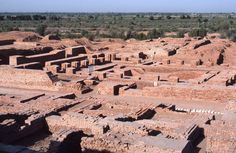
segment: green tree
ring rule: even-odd
[[[167,19],[171,19],[173,18],[169,15],[167,15],[166,17]]]
[[[181,15],[180,18],[181,19],[186,19],[185,15]]]
[[[4,20],[5,17],[4,16],[0,16],[0,20]]]
[[[149,20],[154,20],[154,18],[155,17],[151,16],[150,15]]]
[[[188,15],[187,14],[186,19],[191,19],[191,17],[192,16]]]
[[[41,25],[40,25],[36,28],[36,32],[41,35],[44,36],[47,28],[47,25],[43,24]]]

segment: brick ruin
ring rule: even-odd
[[[74,43],[60,45],[64,40],[58,39],[49,40],[52,38],[48,36],[39,41],[31,42],[8,39],[0,41],[0,152],[9,153],[23,153],[28,152],[32,153],[81,152],[116,152],[139,153],[143,152],[178,153],[203,152],[216,153],[236,153],[236,94],[235,43],[225,40],[211,39],[205,38],[200,40],[192,38],[175,39],[165,38],[147,42],[143,41],[131,42],[89,42],[93,45]]]

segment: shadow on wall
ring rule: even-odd
[[[100,151],[96,150],[85,149],[87,150],[83,151],[83,153],[112,153],[110,151],[104,150]]]
[[[51,142],[48,153],[54,152],[52,153],[82,153],[81,147],[80,142],[81,144],[81,139],[83,136],[84,135],[82,131],[78,131],[80,132],[74,132],[70,134],[65,138],[63,142],[57,142],[55,141]]]
[[[217,65],[220,65],[224,63],[224,53],[221,53],[218,58],[217,61]]]
[[[74,132],[70,134],[65,138],[63,142],[54,142],[56,141],[51,142],[50,147],[48,153],[83,153],[111,153],[108,151],[104,150],[102,151],[86,149],[87,150],[82,151],[81,144],[80,146],[82,137],[87,136],[82,132],[84,131],[77,131],[79,132]]]

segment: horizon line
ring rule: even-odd
[[[168,12],[169,11],[164,12],[166,11],[159,12],[153,11],[147,12],[149,11],[142,11],[138,12],[134,11],[126,12],[127,11],[119,12],[113,11],[115,12],[109,11],[105,11],[103,12],[99,11],[89,12],[91,11],[85,12],[86,11],[81,12],[65,11],[37,11],[24,11],[26,12],[20,11],[0,11],[0,13],[89,13],[87,14],[92,13],[90,14],[94,13],[98,14],[111,13],[122,13],[126,14],[133,13],[161,13],[159,14],[166,13],[184,13],[195,14],[193,13],[198,14],[236,14],[236,12],[187,12],[189,11],[184,12],[176,11],[177,12],[172,11]]]

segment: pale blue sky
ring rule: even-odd
[[[0,0],[0,12],[236,12],[236,0]]]

